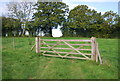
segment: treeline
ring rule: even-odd
[[[69,12],[69,15],[64,24],[63,28],[62,28],[64,36],[70,36],[81,37],[79,36],[85,37],[89,37],[93,36],[98,37],[102,37],[106,38],[117,37],[118,35],[119,30],[120,32],[120,22],[118,22],[118,20],[119,16],[115,13],[112,11],[108,11],[103,14],[97,12],[97,11],[90,9],[89,9],[87,5],[79,5],[73,9]]]
[[[11,3],[7,4],[9,13],[7,17],[3,16],[2,17],[2,36],[18,36],[18,37],[22,36],[26,36],[25,33],[28,32],[29,34],[29,36],[36,36],[41,35],[41,37],[43,32],[44,34],[44,36],[48,36],[52,37],[52,29],[56,29],[59,26],[61,26],[61,30],[63,34],[63,37],[89,37],[93,36],[98,37],[103,37],[108,38],[117,37],[118,33],[120,30],[120,25],[119,18],[118,14],[113,12],[114,11],[108,11],[103,14],[99,13],[93,9],[89,9],[87,5],[79,5],[77,6],[73,9],[69,11],[69,6],[62,2],[39,2],[35,3],[27,2],[18,2],[20,3],[14,2],[9,2]]]

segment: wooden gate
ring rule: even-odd
[[[40,53],[45,56],[51,56],[65,58],[81,59],[94,60],[95,60],[97,63],[99,59],[101,64],[102,64],[102,62],[98,48],[98,43],[96,42],[96,38],[94,37],[90,38],[92,39],[86,40],[73,40],[57,39],[41,39],[38,37],[36,37],[35,41],[36,39],[36,41],[35,45],[31,48],[33,49],[36,45],[36,53]]]

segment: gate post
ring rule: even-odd
[[[39,53],[40,51],[40,42],[39,37],[37,37],[35,38],[36,46],[36,53]]]
[[[96,60],[96,38],[95,37],[91,37],[91,47],[92,47],[91,51],[92,53],[91,58],[92,60]]]

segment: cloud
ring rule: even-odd
[[[96,11],[100,13],[101,11],[102,16],[105,12],[106,11],[102,11],[98,10]]]
[[[12,0],[0,0],[0,4],[2,2],[10,2]]]
[[[36,2],[38,0],[0,0],[0,2],[12,2],[10,1],[19,2],[23,1],[32,2]]]
[[[62,0],[64,3],[64,1],[68,1],[81,2],[118,2],[120,0]],[[0,2],[4,2],[17,1],[22,1],[20,0],[0,0]],[[36,0],[25,0],[28,1],[38,1]]]
[[[63,0],[64,3],[64,1],[68,1],[71,2],[69,1],[78,2],[119,2],[119,0]]]
[[[67,5],[69,5],[69,8],[70,10],[74,8],[79,5],[83,5],[81,4],[72,4],[68,3]],[[90,5],[87,6],[91,9],[96,9],[94,10],[98,9],[92,6],[88,6]]]
[[[103,13],[104,15],[105,11],[99,10],[95,7],[91,6],[88,5],[88,6],[90,9],[94,9],[95,10],[99,13],[101,12],[102,15]]]
[[[69,5],[69,10],[74,9],[76,6],[78,6],[78,5],[87,5],[89,7],[89,9],[93,9],[96,10],[97,12],[101,12],[101,14],[104,14],[105,13],[105,11],[99,10],[96,7],[93,6],[91,6],[87,4],[80,3],[80,1],[82,1],[82,0],[75,0],[75,1],[71,0],[68,1],[68,0],[64,0],[63,2],[66,3],[67,5]],[[76,1],[79,1],[78,3]],[[83,0],[84,1],[84,0]]]
[[[70,6],[69,7],[70,10],[75,8],[75,7],[79,5],[80,4],[77,4],[65,3]]]
[[[70,10],[74,8],[79,5],[86,5],[90,8],[91,9],[95,9],[96,11],[96,8],[92,6],[87,5],[87,4],[83,4],[79,2],[77,2],[79,3],[75,2],[80,0],[74,0],[76,1],[71,0],[67,1],[69,0],[63,0],[63,2],[67,4],[68,6],[69,4],[69,8]]]
[[[8,8],[7,10],[6,2],[2,2],[1,4],[0,2],[0,16],[7,14]]]
[[[92,6],[88,6],[90,5],[87,6],[91,9],[97,10],[97,8]]]

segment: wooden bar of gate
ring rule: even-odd
[[[91,51],[91,49],[76,49],[78,50],[89,51]],[[71,48],[53,48],[56,49],[64,49],[71,50]],[[48,47],[40,47],[43,48],[50,48]]]
[[[86,46],[91,46],[91,44],[69,44],[71,45],[75,45]],[[55,45],[53,43],[49,43],[48,45]],[[47,44],[41,43],[41,45],[45,45]],[[65,44],[57,44],[60,45],[67,45]]]
[[[73,41],[80,42],[91,42],[91,40],[65,40],[61,39],[63,40],[56,39],[52,40],[54,39],[42,39],[40,40],[49,41],[71,41],[75,42]]]
[[[56,39],[54,40],[54,39],[41,39],[39,37],[36,37],[35,40],[36,42],[35,42],[35,45],[31,49],[33,49],[36,46],[36,53],[44,52],[43,55],[47,56],[64,57],[64,56],[62,56],[59,53],[67,53],[67,52],[57,52],[57,51],[53,50],[54,53],[57,53],[58,55],[50,55],[50,54],[44,54],[45,52],[52,52],[52,51],[44,51],[44,50],[42,50],[40,51],[40,45],[47,45],[48,47],[41,47],[41,48],[49,48],[49,49],[53,49],[54,46],[56,46],[56,45],[67,45],[72,48],[71,48],[54,48],[54,49],[71,49],[71,48],[79,53],[73,53],[73,54],[80,54],[86,57],[86,58],[81,58],[81,57],[70,57],[70,56],[66,56],[66,58],[75,58],[75,59],[89,59],[90,60],[91,59],[91,60],[94,60],[95,61],[98,62],[98,57],[100,61],[100,64],[102,64],[102,59],[101,59],[100,53],[99,53],[99,50],[98,50],[98,43],[96,42],[96,38],[95,37],[91,37],[91,40],[64,40],[62,39],[62,40],[58,40],[58,39]],[[79,48],[74,48],[74,47],[72,47],[71,45],[81,45],[81,46],[90,46],[90,44],[68,44],[67,41],[71,42],[72,41],[78,42],[79,41],[79,42],[91,42],[91,49],[79,49]],[[50,44],[45,43],[44,41],[59,41],[59,42],[61,41],[64,42],[65,44],[60,44],[58,43],[58,44],[52,44],[51,42]],[[91,51],[91,54],[84,54],[78,51],[78,50]],[[90,59],[86,55],[91,55],[91,58]],[[53,47],[50,47],[49,45],[53,45]],[[43,41],[44,43],[41,43],[40,41]]]
[[[37,36],[35,40],[36,42],[35,41],[36,45],[35,44],[36,48],[36,53],[39,53],[40,51],[40,38],[38,37]]]

